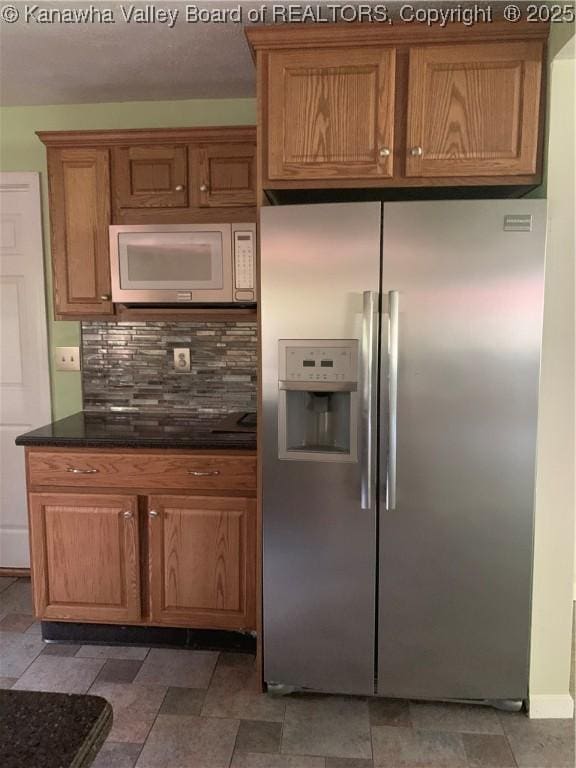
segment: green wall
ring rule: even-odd
[[[56,372],[53,367],[52,347],[79,345],[79,322],[54,321],[51,294],[50,248],[47,197],[46,151],[44,147],[35,135],[35,131],[50,130],[181,127],[203,125],[256,124],[256,105],[253,99],[221,99],[154,102],[135,102],[0,108],[0,171],[37,171],[41,174],[45,255],[49,344],[50,350],[52,409],[54,418],[61,418],[82,408],[80,373]]]

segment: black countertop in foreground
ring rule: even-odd
[[[142,413],[94,413],[81,412],[16,437],[16,445],[80,448],[84,447],[101,448],[111,447],[124,448],[151,448],[213,450],[256,450],[256,432],[215,432],[225,419],[222,415],[211,416],[146,414]]]
[[[92,764],[112,725],[112,707],[105,699],[96,696],[26,691],[0,690],[0,765],[4,768],[86,768]]]

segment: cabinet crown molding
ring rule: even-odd
[[[260,25],[245,28],[245,33],[254,59],[258,50],[335,48],[342,47],[398,45],[405,44],[437,44],[457,42],[501,41],[534,39],[546,41],[549,33],[549,23],[520,21],[515,24],[496,18],[492,23],[477,23],[473,25],[451,22],[442,27],[417,22],[409,23],[396,20],[393,24],[375,23],[355,23],[315,24],[295,23]]]
[[[226,125],[224,126],[206,126],[181,128],[143,129],[139,128],[127,129],[52,131],[37,131],[36,134],[42,143],[48,147],[87,146],[92,147],[101,145],[109,147],[129,144],[130,146],[175,143],[191,143],[198,144],[207,143],[256,142],[256,126],[246,125]]]

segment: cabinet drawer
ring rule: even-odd
[[[165,490],[233,490],[250,491],[256,488],[256,457],[206,455],[186,456],[161,453],[152,454],[92,452],[88,451],[64,452],[37,451],[28,453],[29,482],[31,486],[62,486],[96,488],[116,488],[133,489],[139,492],[152,489]]]

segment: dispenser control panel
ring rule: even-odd
[[[358,377],[357,366],[357,340],[294,340],[280,342],[281,354],[280,378],[285,381],[298,382],[323,382],[327,383],[356,382]]]

